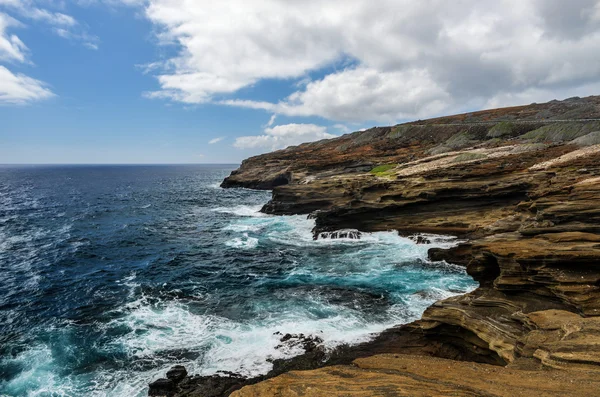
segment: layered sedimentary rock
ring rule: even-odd
[[[460,236],[466,242],[450,250],[430,250],[431,258],[463,265],[481,287],[468,294],[440,301],[428,308],[420,321],[384,332],[372,342],[333,354],[327,364],[345,364],[318,370],[286,374],[240,390],[237,395],[447,395],[486,395],[486,385],[499,395],[529,395],[532,389],[541,395],[569,395],[563,384],[571,379],[581,387],[576,395],[600,395],[593,379],[600,370],[600,136],[600,97],[589,97],[460,115],[368,130],[250,158],[224,182],[222,186],[273,189],[273,198],[262,210],[274,214],[308,214],[316,220],[315,238],[327,232],[351,229],[365,232],[395,229],[404,236],[425,232]],[[354,358],[385,353],[432,356],[472,362],[468,364],[421,357],[383,356],[361,359],[349,365]]]
[[[430,357],[387,354],[354,360],[353,366],[330,366],[316,370],[299,372],[294,371],[252,386],[248,386],[231,394],[236,397],[293,396],[369,396],[442,397],[503,396],[507,397],[524,396],[597,396],[600,381],[595,374],[587,373],[568,374],[561,371],[538,371],[509,369],[491,365],[460,362]]]

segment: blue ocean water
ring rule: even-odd
[[[221,369],[254,375],[270,370],[269,358],[289,357],[301,353],[296,347],[276,348],[280,343],[276,331],[320,336],[328,347],[367,340],[377,331],[416,319],[432,301],[475,288],[475,282],[459,267],[425,259],[428,248],[453,244],[452,238],[434,237],[431,244],[418,245],[394,232],[364,234],[362,239],[312,240],[313,222],[304,216],[271,217],[257,212],[271,194],[243,189],[219,189],[218,184],[236,166],[58,166],[0,167],[0,396],[146,396],[148,382],[163,375],[170,366],[181,362],[193,373],[212,374]]]

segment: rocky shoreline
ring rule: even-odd
[[[454,248],[429,250],[430,258],[463,265],[481,287],[470,293],[440,301],[428,308],[419,321],[385,331],[371,342],[326,353],[315,343],[308,343],[306,355],[275,363],[273,371],[259,378],[245,379],[233,374],[208,377],[182,377],[161,395],[151,386],[150,395],[204,396],[325,395],[501,395],[600,395],[600,316],[600,120],[600,96],[471,113],[363,131],[247,159],[221,186],[273,190],[273,198],[262,210],[272,214],[308,214],[316,220],[315,239],[324,233],[353,228],[365,232],[395,229],[405,236],[420,233],[454,234],[468,241]]]

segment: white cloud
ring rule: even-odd
[[[63,26],[67,27],[71,27],[77,25],[77,23],[74,18],[68,15],[61,13],[50,12],[50,11],[44,9],[34,8],[24,9],[24,16],[34,20],[41,20],[53,25]]]
[[[327,75],[321,80],[309,83],[303,91],[296,92],[277,104],[268,104],[257,102],[226,101],[223,103],[236,106],[260,108],[291,116],[307,116],[318,115],[329,119],[359,122],[365,120],[381,120],[389,122],[413,116],[435,114],[447,107],[450,99],[447,93],[433,81],[426,70],[408,70],[404,72],[380,72],[374,69],[358,67],[354,69],[349,69]]]
[[[10,61],[25,62],[26,60],[28,50],[25,44],[15,35],[9,35],[7,32],[8,28],[22,26],[19,22],[6,14],[0,12],[0,61]]]
[[[13,10],[20,14],[22,16],[26,18],[38,21],[43,21],[52,25],[67,26],[73,26],[77,25],[77,21],[71,16],[58,12],[52,12],[46,9],[37,7],[34,0],[0,0],[0,6],[4,6]]]
[[[89,49],[94,50],[98,50],[99,37],[91,35],[84,31],[77,31],[56,27],[53,30],[55,34],[65,39],[76,42],[81,42],[83,46]]]
[[[258,149],[266,151],[281,149],[286,147],[303,143],[324,139],[333,138],[337,136],[326,132],[328,128],[312,124],[288,124],[284,125],[279,125],[274,127],[266,128],[263,135],[237,137],[233,146],[240,149]]]
[[[571,2],[556,0],[501,0],[494,2],[471,0],[456,2],[437,0],[347,0],[343,2],[264,0],[258,1],[236,0],[207,1],[175,0],[149,0],[143,6],[146,17],[156,25],[159,43],[179,45],[179,54],[163,63],[167,67],[157,76],[160,89],[147,96],[189,103],[216,102],[294,116],[318,116],[341,121],[387,121],[420,117],[481,106],[504,98],[535,97],[535,92],[553,92],[555,97],[561,97],[563,93],[576,91],[583,95],[593,93],[584,90],[600,78],[600,64],[596,54],[600,53],[600,0],[582,0]],[[266,79],[287,80],[296,93],[276,101],[230,99],[233,94]],[[310,74],[321,76],[312,82],[306,77]]]
[[[267,127],[271,127],[274,123],[276,119],[277,115],[276,114],[272,114],[270,118],[266,125]]]
[[[0,105],[19,105],[28,104],[32,102],[49,98],[54,95],[44,82],[32,78],[20,73],[15,74],[4,66],[0,65]],[[14,63],[31,63],[28,59],[29,51],[26,45],[14,34],[9,34],[8,29],[16,27],[23,27],[23,24],[5,13],[0,12],[0,61]],[[14,7],[20,10],[24,3],[13,0],[0,0],[0,6],[5,6]],[[68,20],[63,18],[64,14],[60,14],[60,19],[62,24],[68,24]],[[44,18],[44,16],[39,16],[41,11],[37,9],[35,18]]]
[[[54,95],[43,82],[26,76],[22,74],[14,74],[3,66],[0,66],[0,104],[27,104],[34,101],[50,98]]]
[[[218,138],[214,138],[209,141],[208,144],[215,144],[223,140],[226,137],[216,137]]]
[[[87,31],[87,29],[71,16],[60,12],[55,12],[39,6],[38,4],[45,5],[49,5],[54,7],[61,6],[60,3],[56,3],[40,0],[0,0],[0,7],[4,6],[6,10],[10,10],[13,14],[18,14],[21,18],[37,22],[43,22],[53,27],[52,31],[57,35],[68,40],[80,42],[86,47],[92,49],[97,49],[99,40],[96,36],[90,35]]]

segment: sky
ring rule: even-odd
[[[231,0],[0,0],[0,163],[238,163],[246,157],[309,141],[319,140],[375,126],[489,108],[600,94],[600,0]]]

